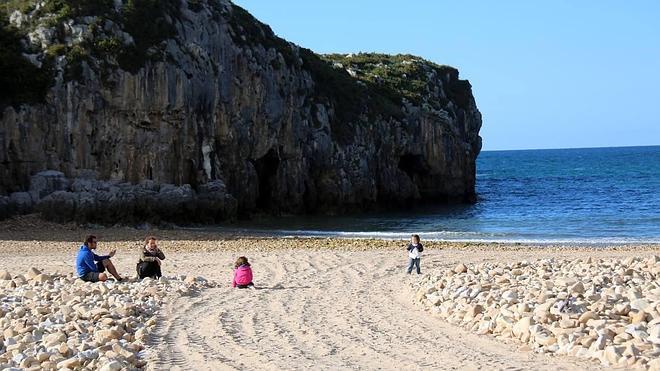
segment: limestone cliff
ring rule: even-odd
[[[260,211],[276,213],[334,212],[400,204],[411,200],[474,201],[475,161],[481,146],[481,118],[467,81],[458,79],[458,70],[406,55],[390,56],[370,54],[320,56],[275,36],[270,29],[227,0],[130,0],[126,1],[48,0],[6,9],[10,22],[2,25],[20,38],[21,54],[39,71],[14,75],[47,76],[49,83],[40,97],[31,84],[17,83],[11,96],[0,97],[0,196],[0,216],[35,209],[56,220],[76,219],[109,222],[149,220],[212,221]]]

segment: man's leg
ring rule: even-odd
[[[94,272],[90,272],[84,275],[85,276],[80,277],[83,281],[95,283],[96,282],[102,282],[107,280],[107,275],[104,273]]]
[[[415,261],[416,270],[417,274],[421,274],[421,270],[420,265],[421,258],[416,258]]]
[[[407,272],[409,275],[412,271],[414,263],[414,259],[410,258],[409,259],[407,271]]]
[[[103,266],[108,270],[108,272],[112,274],[118,281],[122,280],[121,276],[119,275],[110,259],[106,259],[102,260],[102,262]]]

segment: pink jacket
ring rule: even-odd
[[[249,265],[242,265],[234,270],[234,277],[232,281],[232,287],[236,287],[238,285],[246,285],[252,282],[253,276],[252,271]]]

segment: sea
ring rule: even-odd
[[[423,240],[476,242],[588,244],[660,244],[660,146],[629,147],[493,151],[482,151],[477,160],[477,203],[469,205],[435,205],[394,212],[358,214],[345,216],[264,217],[219,228],[239,233],[280,236],[406,239],[413,233],[419,234]]]

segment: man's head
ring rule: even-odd
[[[97,244],[97,237],[94,235],[89,235],[85,240],[84,245],[91,249],[95,249]]]
[[[411,237],[411,240],[413,244],[419,244],[420,240],[420,239],[419,235],[415,234],[414,233]]]

